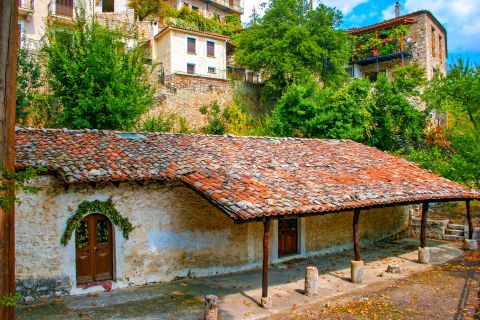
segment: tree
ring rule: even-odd
[[[302,85],[293,85],[287,89],[275,108],[273,112],[270,127],[275,134],[283,136],[290,136],[347,139],[363,141],[368,133],[369,129],[369,120],[368,105],[371,99],[370,84],[367,80],[356,79],[339,89],[327,88],[321,89],[312,79]]]
[[[35,98],[38,89],[43,86],[41,79],[41,73],[37,55],[32,49],[26,48],[19,48],[17,55],[17,73],[16,106],[16,118],[18,123],[22,124],[32,111],[31,106]]]
[[[430,82],[425,91],[424,97],[430,109],[437,113],[444,113],[448,115],[448,126],[431,131],[429,137],[419,149],[410,149],[406,157],[435,172],[445,177],[473,187],[480,188],[480,138],[480,65],[473,66],[461,60],[459,60],[450,67],[450,71],[446,77],[437,77]]]
[[[342,16],[340,12],[321,4],[314,11],[310,10],[309,2],[304,0],[272,0],[266,10],[264,16],[260,18],[249,28],[240,33],[234,40],[236,47],[235,58],[238,64],[253,71],[261,71],[265,81],[265,95],[277,101],[285,89],[291,84],[304,82],[306,78],[312,77],[326,85],[339,85],[348,77],[344,69],[351,54],[352,39],[345,31],[336,29],[340,24]]]
[[[135,13],[140,21],[142,21],[149,16],[153,16],[159,18],[165,17],[167,4],[165,0],[130,0],[129,5],[128,3],[129,8],[134,9]]]
[[[80,10],[72,28],[52,27],[47,32],[48,43],[43,48],[47,58],[47,78],[54,97],[61,103],[62,109],[56,115],[56,124],[71,128],[88,128],[130,130],[141,116],[153,102],[153,91],[148,80],[148,70],[145,64],[143,50],[138,46],[128,47],[126,37],[118,30],[112,30],[101,26],[94,21],[88,21],[85,16],[85,10]]]

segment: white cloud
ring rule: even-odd
[[[406,0],[404,5],[406,13],[425,9],[432,12],[446,28],[448,33],[447,37],[449,44],[449,49],[451,53],[464,52],[480,53],[480,0],[438,0],[432,1]]]
[[[366,3],[370,1],[368,0],[321,0],[322,3],[328,6],[338,8],[344,15],[348,15],[354,8],[363,3]]]

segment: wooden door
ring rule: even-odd
[[[294,254],[298,253],[298,219],[280,219],[278,222],[278,256],[280,257]]]
[[[82,220],[76,231],[76,257],[77,283],[83,283],[97,281],[111,280],[113,275],[113,241],[112,226],[110,222],[105,216],[98,214],[94,214],[86,217]]]

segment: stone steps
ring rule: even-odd
[[[443,240],[448,241],[463,241],[464,239],[464,237],[462,236],[449,234],[445,234],[444,236],[443,234]]]
[[[464,231],[465,225],[457,224],[448,224],[447,227],[447,229],[460,230]]]
[[[445,232],[448,236],[449,235],[464,236],[464,230],[462,229],[463,230],[451,229],[446,229]]]

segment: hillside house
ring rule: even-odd
[[[37,187],[37,194],[20,193],[16,213],[16,262],[17,290],[26,296],[62,295],[83,293],[93,283],[115,288],[171,280],[177,277],[202,276],[243,270],[291,259],[351,248],[353,238],[359,261],[359,237],[366,243],[399,236],[408,228],[409,208],[404,205],[429,201],[474,200],[480,198],[479,193],[425,171],[410,162],[352,141],[282,138],[111,132],[103,130],[31,129],[19,128],[16,133],[17,156],[16,163],[17,171],[29,166],[47,168],[45,172],[31,182]],[[352,232],[352,219],[357,226]]]
[[[397,1],[396,8],[396,17],[392,19],[368,26],[348,30],[349,33],[357,38],[357,43],[347,70],[353,78],[366,78],[375,81],[379,73],[385,73],[389,75],[392,68],[414,60],[425,68],[427,79],[432,79],[437,72],[446,76],[447,42],[447,31],[431,12],[425,10],[401,15],[400,5]]]
[[[164,26],[155,36],[153,42],[153,60],[162,63],[163,71],[166,76],[174,74],[206,77],[218,79],[226,79],[226,45],[230,37],[223,35],[209,32],[199,31],[173,26]]]

